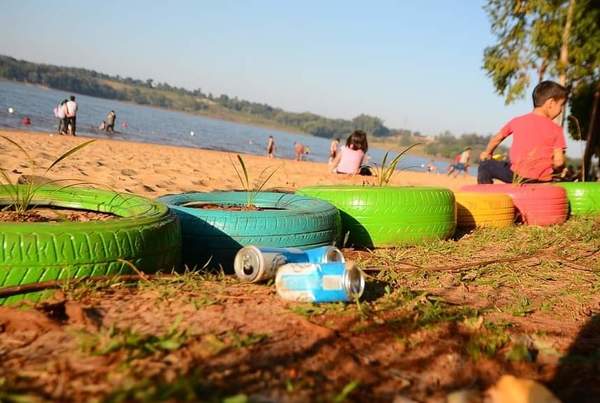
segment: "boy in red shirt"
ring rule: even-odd
[[[496,135],[491,138],[485,151],[481,153],[478,174],[478,184],[492,184],[494,179],[498,179],[506,183],[511,183],[516,175],[521,181],[530,183],[551,181],[554,171],[559,170],[565,163],[564,152],[566,148],[566,144],[562,128],[552,120],[562,113],[567,97],[567,91],[563,86],[551,81],[542,81],[534,88],[533,95],[534,108],[532,112],[509,121]],[[509,154],[510,161],[497,161],[492,159],[493,152],[500,143],[512,133],[513,141]]]

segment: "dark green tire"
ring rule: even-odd
[[[80,277],[114,275],[132,272],[130,266],[122,260],[132,263],[141,271],[151,273],[161,270],[171,270],[180,263],[181,251],[181,233],[178,220],[165,205],[137,196],[84,188],[60,188],[45,186],[36,192],[32,205],[61,207],[116,214],[118,218],[102,221],[78,222],[25,222],[21,223],[0,222],[0,287],[10,287],[53,280],[66,280]],[[39,292],[0,299],[0,304],[14,302],[24,299],[39,300],[43,295]],[[0,186],[0,207],[11,204],[8,186]]]
[[[587,215],[600,215],[600,183],[596,182],[564,182],[555,184],[562,187],[566,190],[570,209],[570,214],[574,216]]]
[[[352,186],[314,186],[300,189],[297,194],[312,196],[329,202],[339,209],[342,217],[342,231],[344,236],[348,236],[348,245],[371,248],[376,247],[386,247],[420,242],[424,240],[445,239],[453,235],[456,225],[456,211],[454,193],[445,188],[417,187],[374,187]]]
[[[333,244],[339,239],[341,228],[340,215],[336,208],[330,204],[313,198],[289,194],[262,192],[257,194],[253,204],[266,210],[258,211],[241,211],[205,209],[181,206],[191,202],[206,203],[230,206],[243,206],[247,201],[247,192],[210,192],[206,193],[189,193],[165,196],[158,199],[170,207],[180,217],[183,234],[183,261],[189,268],[221,268],[228,272],[232,270],[234,257],[238,250],[247,245],[275,247],[287,247],[308,248]]]

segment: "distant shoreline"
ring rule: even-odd
[[[83,94],[76,92],[34,83],[23,81],[11,80],[1,77],[0,80],[1,81],[35,87],[41,89],[59,91],[73,94],[77,96],[83,96],[96,98],[105,100],[112,101],[155,109],[181,113],[193,116],[201,116],[206,118],[253,126],[259,128],[279,130],[285,131],[294,134],[298,134],[313,137],[318,137],[289,126],[279,125],[275,122],[258,119],[242,119],[246,115],[238,114],[227,114],[205,113],[199,111],[193,112],[147,104],[137,103],[132,101],[101,97],[94,95]]]

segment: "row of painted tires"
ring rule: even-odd
[[[336,243],[369,248],[392,246],[434,239],[445,239],[453,235],[457,225],[463,228],[486,226],[502,227],[512,225],[517,211],[523,222],[536,225],[549,225],[564,222],[567,215],[567,203],[564,188],[539,185],[511,186],[494,185],[469,188],[456,193],[444,188],[320,186],[303,188],[295,195],[271,193],[260,193],[254,201],[256,206],[268,211],[224,211],[198,208],[198,204],[239,205],[246,203],[247,194],[236,192],[191,193],[167,196],[159,198],[172,208],[181,220],[183,231],[183,262],[190,267],[221,267],[230,271],[234,255],[242,246],[252,244],[261,246],[306,248]],[[595,185],[584,198],[588,198],[593,191],[600,194],[600,189]],[[600,203],[595,203],[596,208],[600,210]]]
[[[244,205],[248,194],[241,192],[191,193],[164,197],[156,202],[137,196],[93,189],[73,188],[68,189],[46,186],[38,190],[31,205],[69,208],[115,214],[117,218],[105,221],[83,222],[48,222],[20,223],[0,222],[0,288],[24,286],[28,284],[85,277],[110,276],[133,272],[132,266],[145,273],[152,273],[181,267],[182,239],[184,263],[190,267],[210,266],[230,269],[235,253],[243,246],[249,244],[271,246],[307,248],[334,244],[342,231],[339,211],[329,203],[309,197],[276,193],[259,193],[252,202],[264,211],[228,211],[197,208],[184,205],[189,202],[236,206]],[[17,302],[23,299],[38,300],[51,292],[35,292],[0,298],[0,304]],[[13,188],[0,185],[0,207],[11,204]]]
[[[515,220],[531,225],[553,225],[565,222],[570,211],[572,215],[589,215],[600,214],[600,183],[561,183],[556,186],[544,184],[534,185],[475,185],[463,187],[460,192],[453,193],[447,189],[435,188],[377,188],[320,186],[301,189],[298,193],[323,199],[335,205],[342,214],[343,230],[348,244],[365,247],[382,247],[433,239],[444,239],[453,235],[455,224],[464,229],[479,227],[505,227],[513,224]]]
[[[139,197],[89,189],[40,189],[35,204],[77,208],[116,214],[120,219],[90,223],[0,223],[0,288],[44,281],[86,276],[110,275],[130,272],[130,263],[146,273],[169,269],[180,265],[182,234],[184,263],[191,267],[206,266],[230,268],[233,256],[242,245],[253,244],[269,246],[306,248],[336,243],[343,234],[345,244],[367,247],[391,246],[431,239],[443,239],[453,235],[457,221],[462,226],[500,226],[512,224],[514,217],[514,202],[526,223],[544,225],[558,223],[566,218],[565,188],[569,196],[573,214],[598,213],[600,209],[600,193],[597,184],[563,184],[564,188],[541,185],[476,187],[454,194],[445,188],[423,188],[310,187],[300,190],[297,195],[270,193],[259,193],[253,202],[264,211],[226,211],[197,208],[185,204],[192,202],[237,206],[246,202],[247,194],[240,192],[189,193],[161,198],[180,219],[183,228],[165,205]],[[7,190],[0,187],[0,204],[7,203]]]

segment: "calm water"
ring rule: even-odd
[[[148,107],[117,101],[76,94],[79,110],[77,117],[77,133],[92,137],[108,137],[133,141],[210,149],[261,155],[265,154],[266,143],[269,135],[274,137],[276,145],[276,156],[280,158],[294,158],[293,143],[299,141],[310,148],[310,153],[306,159],[314,161],[327,161],[330,140],[315,137],[203,117],[184,113]],[[39,131],[56,132],[57,122],[53,115],[53,109],[60,101],[72,94],[66,92],[13,82],[0,81],[0,127],[9,128],[26,128],[19,123],[24,115],[30,116],[32,123],[27,129]],[[109,136],[96,129],[110,110],[115,110],[117,117],[116,127],[117,134]],[[404,169],[421,171],[428,160],[424,158],[408,155],[400,162],[399,169]],[[371,161],[380,162],[384,154],[383,150],[369,149]],[[446,169],[447,164],[442,162],[435,163],[442,172]],[[8,112],[9,107],[15,109],[12,114]]]

